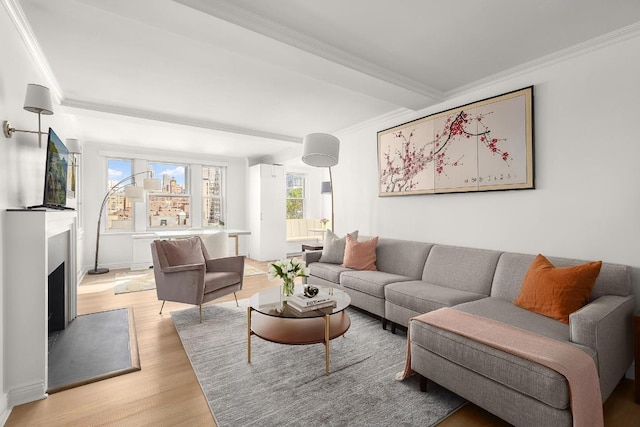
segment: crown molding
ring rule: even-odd
[[[368,129],[375,126],[381,130],[385,128],[384,123],[404,123],[413,119],[416,114],[416,111],[405,108],[399,108],[372,118],[336,132],[336,136],[341,136],[354,133],[359,131]]]
[[[640,36],[640,22],[638,22],[564,49],[511,68],[444,93],[444,99],[450,99],[493,85],[530,73],[534,71],[554,65],[626,40]]]
[[[335,47],[254,13],[231,2],[220,0],[172,0],[175,2],[239,26],[317,56],[372,77],[387,83],[438,101],[443,100],[444,96],[443,92],[400,74]]]
[[[49,64],[23,11],[17,0],[1,0],[20,35],[37,68],[43,76],[53,94],[59,103],[64,97],[61,88]]]
[[[289,142],[301,144],[303,138],[294,136],[280,134],[262,131],[255,129],[231,125],[215,121],[199,119],[183,116],[127,107],[84,101],[75,99],[66,98],[61,101],[61,105],[65,107],[93,111],[142,119],[150,120],[218,131]]]

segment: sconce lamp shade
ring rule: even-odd
[[[28,84],[25,98],[24,109],[31,112],[46,115],[52,115],[53,111],[49,88],[36,84]]]
[[[331,192],[331,182],[329,181],[323,181],[325,182],[321,182],[321,194],[330,194]]]
[[[304,137],[303,142],[303,150],[302,161],[306,164],[317,167],[331,167],[338,164],[339,154],[339,139],[332,135],[323,133],[313,133]]]
[[[77,139],[74,139],[68,138],[65,140],[65,144],[69,152],[69,153],[76,154],[81,154],[82,152],[82,148],[79,143]]]
[[[162,186],[162,182],[158,179],[149,178],[145,178],[143,181],[143,187],[145,190],[156,191],[161,190]]]

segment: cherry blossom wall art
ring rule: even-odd
[[[379,196],[389,196],[516,189],[534,189],[533,152],[533,86],[431,115],[385,130],[378,132]]]

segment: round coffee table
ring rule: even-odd
[[[274,287],[259,292],[251,296],[247,310],[247,361],[251,364],[251,336],[255,335],[265,340],[277,343],[293,345],[302,345],[320,343],[325,344],[325,374],[329,375],[329,344],[330,340],[343,335],[350,328],[350,318],[344,310],[349,306],[351,300],[348,294],[338,289],[319,287],[320,291],[319,296],[325,296],[329,294],[336,302],[336,306],[318,309],[301,313],[287,305],[287,297],[281,297],[281,287]],[[295,295],[303,293],[303,285],[295,285]]]

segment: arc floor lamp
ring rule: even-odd
[[[304,137],[303,142],[303,148],[302,161],[306,164],[316,167],[328,167],[329,173],[329,183],[331,199],[331,227],[335,233],[334,210],[334,202],[333,183],[331,167],[337,165],[339,158],[339,139],[332,135],[324,133],[312,133]]]
[[[131,203],[135,203],[144,201],[144,190],[161,190],[161,181],[150,177],[150,170],[133,174],[119,181],[108,190],[102,202],[98,218],[96,238],[96,246],[94,268],[87,273],[91,275],[104,274],[110,271],[108,268],[98,268],[98,264],[101,220],[102,220],[104,209],[109,198],[118,191],[124,188],[125,196]],[[143,179],[143,187],[135,186],[135,179],[129,184],[124,184],[135,177],[144,174],[150,178]]]

